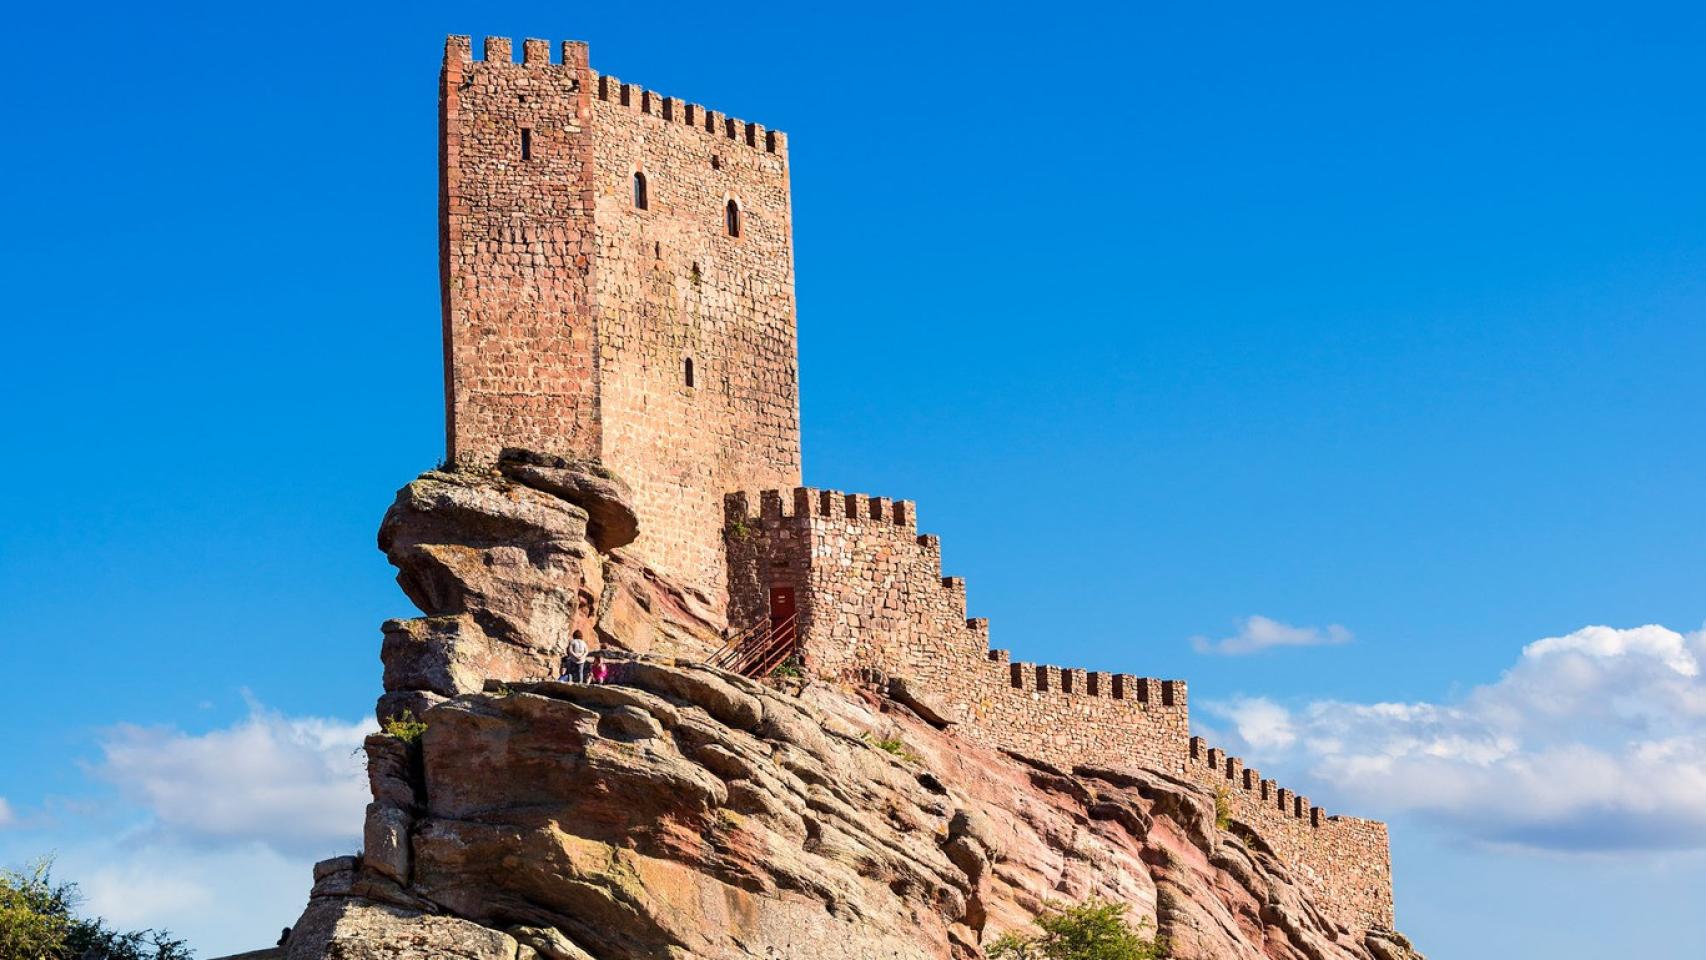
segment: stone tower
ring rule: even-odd
[[[632,550],[660,569],[705,589],[720,606],[727,589],[721,532],[725,492],[797,486],[801,471],[796,333],[786,135],[595,73],[585,43],[565,42],[555,63],[548,42],[527,39],[518,64],[507,39],[489,38],[476,61],[468,37],[448,38],[440,100],[440,229],[448,453],[461,464],[489,462],[506,446],[602,461],[632,486],[642,531]]]

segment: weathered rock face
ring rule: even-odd
[[[379,546],[398,570],[398,584],[426,617],[387,621],[383,649],[385,695],[377,710],[382,719],[408,711],[417,716],[445,698],[479,690],[486,679],[515,680],[553,676],[574,631],[579,630],[596,646],[699,656],[717,645],[723,624],[704,596],[671,582],[618,551],[636,535],[634,513],[625,485],[598,466],[508,451],[493,471],[429,471],[401,490],[380,527]]]
[[[701,666],[632,655],[620,660],[612,685],[519,684],[459,695],[430,709],[418,748],[378,735],[368,745],[374,798],[364,859],[323,863],[313,898],[289,945],[290,959],[428,957],[502,958],[979,958],[983,944],[1005,930],[1024,928],[1046,902],[1101,897],[1125,902],[1169,940],[1174,957],[1402,960],[1416,956],[1396,934],[1357,936],[1333,926],[1260,842],[1216,827],[1213,796],[1194,785],[1138,770],[1055,769],[977,746],[878,690],[810,684],[794,696]]]
[[[1409,960],[1416,956],[1396,933],[1357,933],[1335,924],[1272,852],[1246,830],[1217,828],[1214,796],[1201,787],[1142,769],[1061,769],[973,742],[959,713],[904,677],[865,687],[796,680],[786,692],[697,664],[719,644],[722,625],[708,598],[621,553],[635,531],[625,488],[597,466],[507,451],[492,471],[429,471],[400,491],[378,537],[405,591],[426,616],[385,624],[383,719],[409,709],[427,725],[417,744],[380,734],[366,741],[371,794],[361,855],[320,863],[308,907],[287,946],[288,960],[658,960],[762,958],[982,958],[984,944],[1003,931],[1022,929],[1051,901],[1117,900],[1156,929],[1180,960]],[[595,686],[530,680],[552,674],[575,629],[615,654],[613,682]]]
[[[497,466],[502,474],[536,489],[553,494],[587,511],[587,531],[590,540],[599,551],[606,552],[631,544],[638,536],[639,528],[631,491],[626,484],[597,463],[573,460],[507,447],[500,455]]]

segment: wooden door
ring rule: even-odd
[[[795,595],[793,586],[773,586],[770,591],[770,615],[773,635],[787,644],[790,648],[794,646],[797,637]]]

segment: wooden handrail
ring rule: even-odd
[[[774,648],[790,640],[793,634],[794,618],[790,617],[773,625],[768,630],[753,636],[733,652],[725,669],[748,676],[756,676],[754,666],[768,658]]]
[[[724,662],[732,656],[738,648],[758,634],[762,630],[766,632],[772,618],[766,617],[757,621],[748,627],[734,635],[721,647],[708,658],[707,662],[716,666],[723,666]]]
[[[760,621],[730,640],[707,661],[711,665],[752,678],[759,678],[767,675],[782,664],[794,653],[797,646],[797,615],[792,615],[778,622],[768,618]]]

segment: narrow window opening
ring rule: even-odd
[[[657,242],[654,242],[654,258],[656,259],[661,258],[661,243]]]
[[[702,284],[703,276],[699,262],[693,262],[691,266],[690,278],[693,285],[698,286]]]
[[[710,159],[710,165],[713,170],[720,170],[721,168],[720,156],[713,154]]]
[[[647,181],[645,175],[640,172],[635,172],[633,179],[633,201],[636,209],[648,209],[648,200]]]
[[[694,361],[690,358],[686,358],[684,362],[684,375],[685,385],[690,388],[695,387]]]
[[[741,212],[736,201],[731,199],[726,202],[725,215],[725,223],[727,234],[731,237],[737,238],[741,236]]]
[[[530,128],[522,128],[520,132],[521,134],[521,154],[523,160],[531,160],[532,154],[531,132]]]

